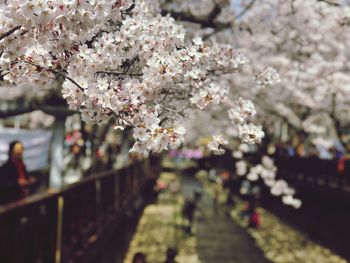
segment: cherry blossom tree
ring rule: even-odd
[[[247,14],[241,19],[237,33],[238,45],[250,50],[249,58],[257,63],[249,63],[245,69],[247,73],[247,78],[234,78],[232,86],[236,92],[244,92],[245,96],[253,101],[256,107],[260,120],[270,119],[274,116],[288,123],[297,130],[309,133],[323,133],[326,129],[335,128],[340,138],[343,129],[349,122],[349,89],[350,85],[349,68],[349,53],[346,46],[349,41],[350,31],[348,24],[350,11],[348,5],[348,1],[286,1],[271,0],[267,1],[257,1]],[[253,84],[249,76],[254,71],[267,65],[276,68],[280,77],[280,83],[272,88],[257,89]],[[253,87],[248,92],[241,87]]]
[[[234,77],[221,76],[221,82],[230,86],[230,94],[234,94],[235,98],[244,97],[236,102],[237,106],[229,111],[229,117],[234,122],[240,122],[243,118],[245,122],[257,112],[257,119],[266,125],[279,118],[288,123],[301,132],[314,133],[321,133],[330,128],[335,128],[340,135],[342,127],[348,124],[348,114],[349,109],[347,92],[349,84],[349,54],[345,44],[349,42],[349,10],[346,1],[288,1],[270,0],[268,1],[248,1],[243,10],[244,16],[234,19],[227,25],[219,24],[218,26],[201,23],[202,27],[211,27],[210,31],[193,30],[193,34],[217,42],[233,44],[240,47],[247,54],[251,63],[246,63],[242,68],[240,73]],[[208,113],[196,115],[195,121],[190,124],[191,135],[189,141],[193,141],[197,134],[204,134],[207,129],[212,134],[222,134],[240,136],[247,143],[258,134],[253,127],[252,131],[253,137],[247,131],[248,123],[240,127],[246,127],[245,136],[240,135],[239,129],[230,129],[230,124],[223,116],[223,109],[212,107]],[[286,182],[274,177],[265,179],[266,185],[271,187],[271,193],[277,195],[285,194],[282,201],[295,207],[300,207],[300,201],[294,198],[291,189]],[[191,15],[184,16],[188,22],[194,18],[203,17],[202,10],[198,8],[198,4],[205,2],[207,14],[215,5],[215,1],[195,1],[188,4],[178,0],[176,4],[171,4],[177,13],[183,8]],[[255,180],[264,175],[263,163],[251,168],[248,174],[242,167],[243,160],[237,169],[250,180]],[[231,147],[230,143],[221,136],[214,136],[209,146],[216,154],[221,154],[224,147]],[[217,124],[208,126],[209,120]],[[254,102],[256,110],[252,107],[250,100]],[[279,85],[270,86],[278,81]],[[237,18],[236,14],[231,15]]]
[[[221,30],[231,26],[234,19],[228,2],[224,1],[206,6],[202,13],[181,12],[171,8],[178,6],[156,1],[126,1],[80,0],[48,1],[38,0],[16,1],[1,1],[1,20],[0,40],[1,58],[0,62],[2,86],[40,92],[55,85],[62,86],[62,93],[71,109],[80,111],[85,121],[101,124],[112,119],[117,128],[133,127],[135,143],[131,150],[142,153],[148,151],[158,151],[179,147],[186,132],[184,121],[190,117],[189,112],[206,109],[212,105],[223,104],[229,111],[229,116],[237,127],[241,138],[252,143],[260,141],[263,134],[261,129],[245,121],[255,111],[249,102],[232,100],[229,95],[229,87],[220,78],[238,72],[242,64],[248,63],[246,57],[232,46],[215,41],[207,42],[190,33],[187,39],[184,25],[177,23],[175,19],[196,24],[205,29]]]

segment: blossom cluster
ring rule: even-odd
[[[212,104],[217,105],[223,101],[228,93],[228,88],[221,85],[217,78],[222,74],[236,72],[241,64],[246,62],[245,56],[228,45],[215,44],[209,45],[198,38],[193,40],[191,44],[186,46],[184,41],[185,31],[183,27],[175,23],[174,18],[157,15],[150,16],[149,12],[144,12],[139,8],[135,8],[127,18],[122,20],[119,30],[103,34],[100,39],[95,41],[92,48],[84,44],[73,58],[68,68],[68,76],[77,81],[82,88],[77,87],[72,81],[66,81],[63,85],[63,94],[71,108],[81,110],[84,121],[103,122],[113,116],[117,117],[118,126],[132,126],[134,130],[135,146],[130,150],[142,153],[146,151],[158,151],[176,148],[183,140],[185,132],[183,112],[177,110],[179,101],[185,101],[184,108],[194,106],[202,110]],[[158,8],[153,4],[153,13],[157,13]]]
[[[116,128],[132,127],[135,143],[131,150],[141,153],[148,151],[159,151],[176,148],[183,142],[186,131],[185,124],[190,111],[212,109],[219,105],[232,106],[229,86],[224,79],[233,74],[239,75],[243,64],[249,61],[241,51],[229,44],[208,41],[204,41],[199,37],[187,40],[185,28],[172,17],[162,15],[160,3],[172,8],[185,8],[191,15],[202,16],[218,9],[218,15],[208,20],[212,24],[222,25],[233,21],[234,15],[227,1],[214,2],[205,0],[197,3],[201,5],[207,2],[205,9],[198,9],[194,3],[174,1],[174,5],[155,0],[141,0],[136,2],[131,0],[67,0],[63,1],[25,0],[1,1],[0,30],[0,68],[3,86],[14,86],[29,90],[36,89],[35,94],[41,94],[53,87],[61,86],[63,96],[72,110],[80,111],[84,121],[100,124],[112,119]],[[259,143],[264,134],[261,128],[247,122],[256,113],[253,104],[240,98],[229,111],[229,116],[243,141],[249,143]],[[262,73],[258,79],[264,85],[268,85],[277,79],[277,73],[269,69]],[[226,140],[219,136],[215,138],[210,147],[217,153],[222,153]]]
[[[349,37],[349,5],[344,1],[319,1],[315,2],[296,0],[291,2],[276,0],[258,0],[242,19],[239,27],[244,29],[238,32],[238,44],[249,51],[249,59],[255,62],[248,64],[247,74],[246,78],[242,77],[232,80],[233,85],[238,92],[250,94],[250,98],[258,109],[258,118],[264,121],[268,121],[272,118],[278,118],[299,130],[303,129],[309,133],[319,133],[322,129],[318,127],[306,127],[302,123],[303,119],[316,113],[323,112],[340,123],[345,127],[349,121],[348,105],[350,78],[348,73],[349,69],[349,54],[346,47]],[[257,74],[255,79],[259,87],[264,87],[273,83],[278,84],[268,89],[256,89],[251,80],[251,73],[263,71]],[[327,122],[320,125],[328,129],[334,126],[334,122]],[[250,83],[253,88],[246,90]]]
[[[236,174],[240,176],[245,176],[250,181],[256,181],[261,178],[266,186],[270,188],[271,194],[275,196],[282,196],[282,201],[285,205],[289,205],[297,209],[301,207],[302,201],[294,197],[295,191],[293,188],[291,188],[285,180],[276,178],[277,168],[274,164],[274,160],[267,156],[263,156],[261,160],[261,164],[254,166],[250,167],[248,173],[248,164],[242,159],[236,162]]]
[[[280,82],[280,77],[278,73],[275,68],[270,67],[265,68],[263,71],[256,75],[255,79],[257,83],[260,87],[266,87]]]
[[[254,106],[254,104],[249,100],[244,100],[243,98],[239,98],[239,99],[236,103],[236,107],[232,108],[228,111],[229,117],[232,121],[232,122],[242,124],[249,118],[255,115],[256,113]]]
[[[117,21],[121,19],[121,12],[130,6],[133,1],[89,1],[85,0],[79,1],[51,1],[37,0],[33,1],[25,0],[16,0],[12,1],[3,1],[0,5],[1,10],[0,21],[1,25],[0,34],[2,37],[0,41],[0,48],[2,52],[0,63],[1,72],[6,72],[6,80],[12,83],[22,83],[31,84],[34,86],[51,84],[49,80],[53,78],[51,71],[44,68],[56,69],[62,69],[70,62],[70,58],[75,52],[81,44],[91,40],[99,31],[105,28],[108,21]]]
[[[208,147],[213,153],[217,155],[221,155],[225,153],[225,151],[224,147],[228,145],[228,141],[223,138],[223,136],[219,135],[215,136],[213,136],[212,141],[208,143]]]
[[[261,142],[262,138],[264,137],[264,133],[260,127],[255,125],[251,123],[247,123],[250,118],[256,114],[256,112],[253,103],[249,100],[244,100],[243,98],[239,98],[239,99],[234,105],[228,112],[229,117],[232,122],[237,125],[238,129],[239,138],[241,138],[244,143],[252,144]]]

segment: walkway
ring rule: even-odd
[[[189,235],[184,232],[185,221],[181,215],[181,211],[184,203],[184,197],[191,197],[194,189],[199,183],[192,177],[181,176],[181,188],[181,192],[177,195],[173,195],[167,191],[163,191],[159,196],[157,203],[146,207],[140,220],[135,234],[129,246],[129,250],[123,263],[131,263],[134,254],[138,252],[143,252],[147,258],[147,262],[154,263],[163,263],[165,259],[166,249],[169,247],[176,247],[178,250],[177,263],[264,263],[266,262],[261,251],[255,247],[253,239],[248,235],[246,231],[237,224],[233,222],[228,213],[225,212],[223,207],[214,209],[212,199],[207,193],[203,194],[196,217],[196,221],[194,229],[194,235]],[[161,173],[160,182],[167,184],[176,178],[175,173]]]
[[[268,211],[260,207],[258,210],[263,220],[261,226],[258,230],[254,229],[249,229],[248,233],[253,237],[260,248],[264,251],[267,258],[274,263],[293,263],[297,262],[318,263],[346,263],[347,261],[328,249],[314,242],[306,234],[301,232],[285,223],[280,219]],[[239,224],[243,224],[239,217],[239,213],[243,206],[242,202],[237,201],[236,208],[231,213],[232,218]]]
[[[224,207],[219,207],[215,208],[213,204],[213,200],[206,191],[204,191],[199,205],[199,210],[197,217],[196,226],[197,251],[200,262],[205,263],[263,263],[267,262],[264,258],[262,253],[254,244],[253,240],[242,227],[232,221],[230,215],[226,212]],[[190,196],[191,192],[198,183],[193,177],[182,177],[182,182],[184,195]]]
[[[248,228],[242,235],[238,235],[237,241],[242,243],[240,249],[244,255],[243,251],[251,242],[245,242],[248,233],[264,254],[266,259],[273,263],[294,263],[298,262],[317,263],[346,263],[347,261],[328,249],[316,243],[309,238],[307,234],[301,232],[284,222],[263,208],[258,208],[258,211],[261,216],[261,224],[259,229]],[[239,215],[243,208],[243,202],[236,198],[234,208],[227,217],[223,216],[226,220],[230,216],[235,223],[234,226],[240,225],[242,227],[237,229],[239,234],[247,224],[241,220]],[[201,173],[201,175],[197,174],[197,178],[203,183],[207,198],[203,199],[203,203],[208,202],[208,209],[210,212],[210,199],[207,193],[212,197],[213,193],[212,185],[208,182],[206,173]],[[212,226],[220,231],[220,227],[224,224],[218,219],[219,224]],[[231,262],[250,262],[251,254],[247,260],[241,259]],[[224,240],[228,233],[221,231],[220,239]],[[225,195],[222,191],[219,199],[222,204],[224,201]],[[219,214],[213,214],[213,217],[220,218],[222,214],[222,210],[218,210]],[[228,237],[227,242],[232,242],[232,238]],[[254,253],[254,249],[250,249],[248,253]],[[208,261],[208,263],[215,262],[215,261]],[[239,257],[240,253],[235,256]],[[198,237],[201,232],[199,230]],[[203,259],[203,263],[206,263]]]

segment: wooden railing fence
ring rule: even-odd
[[[136,198],[145,198],[151,189],[153,184],[160,172],[160,157],[151,157],[146,160],[134,163],[119,170],[111,171],[89,177],[58,192],[37,195],[0,207],[0,263],[64,263],[77,262],[86,263],[90,262],[92,253],[96,250],[100,249],[101,243],[121,222],[127,211],[133,208]]]

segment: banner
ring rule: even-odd
[[[46,130],[25,130],[9,128],[0,128],[0,165],[2,165],[7,161],[8,157],[9,144],[13,141],[17,140],[21,142],[24,146],[24,162],[28,171],[34,171],[43,169],[48,168],[49,164],[50,144],[51,139],[52,135],[52,131]]]

